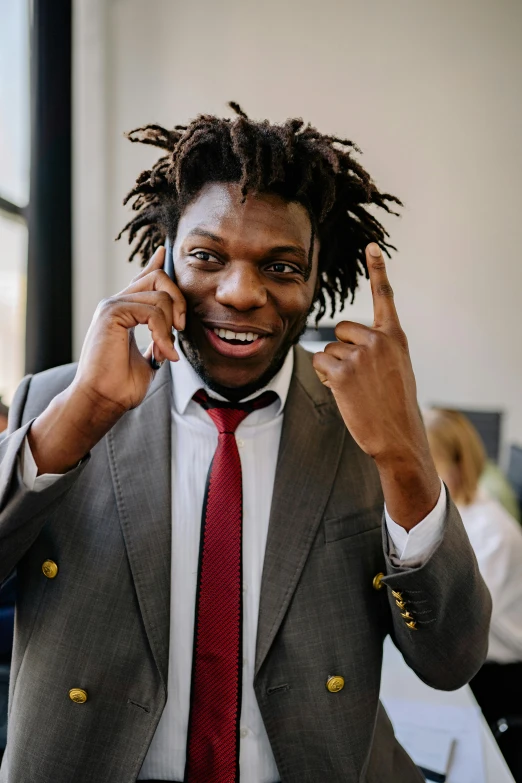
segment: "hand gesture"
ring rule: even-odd
[[[29,442],[39,473],[63,473],[75,466],[121,417],[126,411],[139,405],[145,396],[155,374],[151,361],[153,349],[156,362],[166,359],[177,361],[179,357],[173,345],[172,327],[182,331],[185,327],[186,302],[179,289],[163,270],[165,251],[163,247],[157,250],[147,265],[122,292],[101,302],[96,311],[84,343],[76,375],[72,384],[54,399],[43,413],[34,422],[29,433]],[[139,324],[148,324],[154,342],[143,356],[135,342],[134,327]]]
[[[331,389],[345,424],[358,445],[375,460],[380,473],[388,509],[395,520],[406,527],[421,520],[435,505],[440,489],[440,485],[430,454],[416,396],[416,384],[408,349],[407,339],[401,327],[381,250],[377,244],[373,243],[365,249],[373,299],[374,319],[372,328],[346,320],[338,324],[335,331],[338,342],[328,344],[323,351],[314,355],[313,365],[321,381]]]

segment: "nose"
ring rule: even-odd
[[[220,277],[215,296],[217,302],[227,307],[233,308],[238,311],[246,311],[262,307],[267,303],[267,291],[257,271],[247,264],[243,263],[238,263],[225,271]]]

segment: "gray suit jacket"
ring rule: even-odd
[[[382,523],[383,502],[376,468],[348,434],[331,394],[316,378],[309,355],[298,348],[284,419],[263,574],[256,657],[255,692],[283,783],[413,783],[422,777],[397,742],[378,699],[383,639],[390,633],[408,663],[426,683],[441,689],[459,688],[474,675],[486,657],[490,599],[457,511],[449,501],[443,540],[424,567],[407,570],[390,563]],[[168,362],[158,373],[143,403],[125,416],[93,450],[90,458],[41,493],[26,490],[21,480],[17,457],[31,422],[74,377],[75,366],[60,367],[22,381],[11,409],[10,434],[0,444],[0,581],[17,567],[19,588],[11,684],[8,747],[0,775],[2,783],[135,783],[167,698],[170,578],[171,490],[170,482],[171,384]],[[408,628],[391,590],[400,593],[418,628]],[[331,694],[325,684],[330,675],[343,676],[346,687]],[[49,580],[42,572],[42,563],[49,558],[59,566],[57,577]],[[71,687],[87,690],[88,700],[81,705],[68,698]],[[372,580],[381,571],[385,573],[382,590],[373,589]]]

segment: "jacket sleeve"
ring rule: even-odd
[[[24,412],[33,377],[28,376],[21,383],[15,395],[10,411],[8,435],[0,441],[0,584],[6,579],[37,537],[44,525],[49,514],[56,507],[84,469],[87,460],[60,478],[51,486],[39,492],[28,490],[22,479],[20,464],[20,455],[26,437],[34,418],[23,424]]]
[[[391,609],[393,626],[392,637],[407,663],[426,684],[441,690],[452,690],[463,686],[473,677],[485,661],[488,647],[488,636],[491,613],[491,600],[489,592],[480,574],[476,558],[455,505],[447,493],[446,511],[443,537],[428,559],[420,567],[410,568],[393,564],[389,555],[386,528],[383,524],[383,541],[387,572],[382,581],[386,586]]]

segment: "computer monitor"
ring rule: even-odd
[[[500,452],[502,419],[503,413],[499,411],[487,411],[472,409],[467,409],[457,408],[453,405],[435,403],[433,407],[456,410],[466,416],[471,422],[478,432],[483,442],[488,459],[498,464]]]

